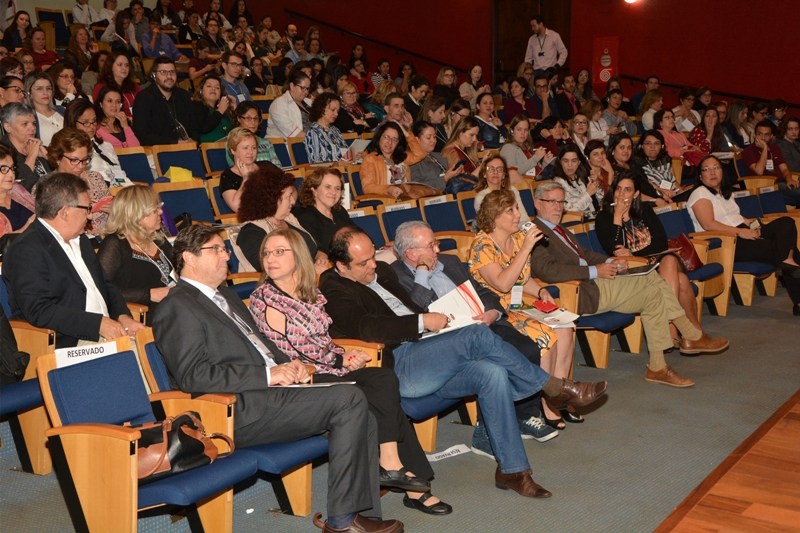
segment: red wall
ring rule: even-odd
[[[590,64],[593,38],[599,36],[618,36],[620,40],[620,64],[622,73],[640,77],[656,72],[663,82],[692,86],[708,85],[711,89],[759,97],[765,100],[779,98],[800,104],[800,64],[798,60],[796,40],[800,19],[800,4],[795,0],[770,0],[762,4],[736,0],[720,1],[698,0],[641,0],[631,5],[621,0],[572,0],[570,63],[573,72]],[[625,94],[633,94],[642,88],[624,85]]]

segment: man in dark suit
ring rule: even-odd
[[[135,334],[143,325],[134,321],[119,290],[105,279],[93,248],[84,231],[91,208],[87,184],[79,177],[66,173],[53,173],[40,180],[36,189],[36,219],[10,247],[4,260],[3,276],[8,284],[14,316],[21,316],[35,326],[55,330],[57,348],[76,346],[79,341],[95,341]]]
[[[549,246],[536,245],[531,255],[532,270],[544,281],[552,283],[574,280],[580,280],[580,297],[577,311],[581,314],[593,314],[611,311],[641,315],[650,355],[645,377],[647,381],[678,387],[694,386],[694,381],[675,372],[665,361],[664,351],[674,346],[669,330],[669,322],[673,323],[683,336],[680,343],[680,351],[686,354],[717,353],[727,348],[729,344],[725,338],[710,339],[690,323],[671,289],[655,270],[644,276],[616,276],[628,267],[625,258],[612,258],[580,247],[570,235],[570,231],[559,225],[566,205],[564,189],[557,183],[545,182],[535,189],[535,203],[538,227],[549,239]]]
[[[394,250],[399,259],[391,265],[401,284],[415,304],[426,311],[430,304],[466,281],[471,281],[483,303],[485,312],[476,318],[488,326],[492,331],[514,347],[535,365],[539,366],[541,351],[537,344],[526,335],[520,333],[506,319],[505,311],[494,293],[473,280],[464,264],[454,255],[438,255],[438,244],[429,225],[421,221],[409,221],[400,225],[395,233]],[[518,425],[523,439],[534,439],[543,443],[559,435],[557,430],[545,424],[540,407],[540,394],[515,402]]]
[[[380,518],[378,450],[376,422],[368,412],[366,398],[358,388],[348,385],[323,388],[285,388],[309,380],[307,367],[298,361],[293,361],[259,333],[242,301],[229,288],[221,287],[227,275],[228,252],[217,228],[191,225],[180,232],[174,244],[175,268],[181,279],[156,310],[153,324],[155,341],[178,388],[189,393],[232,393],[237,395],[234,441],[241,446],[296,440],[327,432],[329,437],[328,518],[323,531],[353,531],[397,532],[403,529],[402,522],[373,520],[358,513]]]
[[[384,364],[392,365],[399,379],[401,396],[412,398],[435,394],[443,398],[460,398],[476,395],[482,411],[492,450],[498,463],[495,478],[496,487],[514,490],[524,496],[539,498],[550,497],[551,493],[533,481],[513,409],[513,401],[528,397],[541,390],[557,405],[585,405],[593,402],[605,392],[607,383],[576,383],[551,377],[483,325],[474,325],[422,339],[423,332],[437,333],[448,326],[448,318],[440,313],[425,313],[409,298],[389,265],[375,261],[375,247],[365,232],[355,226],[338,230],[331,242],[329,257],[335,266],[321,275],[320,288],[327,300],[326,310],[333,320],[330,330],[332,336],[353,337],[368,341],[384,343]]]

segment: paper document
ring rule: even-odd
[[[466,281],[429,305],[428,311],[442,313],[450,319],[448,326],[437,332],[426,333],[422,338],[427,338],[459,329],[480,322],[473,319],[473,317],[482,314],[485,310],[483,305],[474,287],[470,281]]]
[[[661,264],[658,262],[650,264],[634,267],[628,269],[617,274],[618,277],[633,276],[639,276],[648,274],[657,268]]]
[[[528,309],[517,310],[530,316],[542,323],[551,326],[561,326],[571,324],[581,316],[561,308],[559,308],[549,313],[545,313],[535,308],[530,308]]]
[[[364,139],[355,139],[350,146],[343,158],[355,162],[356,160],[356,155],[365,150],[371,141]]]

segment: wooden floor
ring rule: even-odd
[[[800,531],[800,389],[718,466],[655,531],[704,532],[726,531],[759,532]]]

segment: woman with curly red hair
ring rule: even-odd
[[[298,195],[294,185],[294,177],[274,167],[260,167],[249,175],[248,179],[243,184],[237,219],[243,224],[238,231],[229,231],[234,250],[240,262],[239,272],[261,271],[262,266],[259,250],[264,239],[271,231],[278,229],[292,229],[300,234],[315,259],[318,272],[328,268],[328,259],[326,254],[319,252],[313,237],[305,230],[297,219],[291,212]]]

